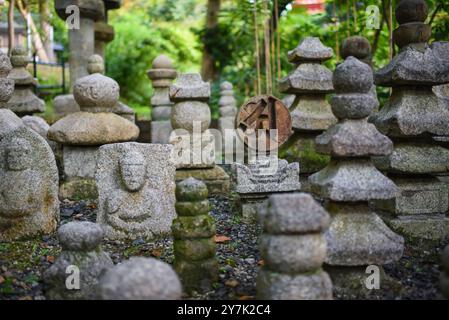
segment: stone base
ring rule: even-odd
[[[408,240],[412,241],[415,239],[419,239],[433,241],[438,241],[449,237],[449,219],[443,215],[422,215],[416,216],[416,215],[393,217],[386,215],[382,217],[387,225],[394,231],[403,236]]]
[[[332,283],[327,273],[322,271],[321,270],[314,274],[302,274],[294,275],[284,274],[262,270],[259,274],[256,289],[258,299],[277,300],[332,300]]]
[[[324,269],[330,276],[333,286],[333,293],[335,298],[347,300],[351,299],[384,299],[386,292],[393,293],[392,299],[393,298],[400,295],[402,290],[402,285],[399,281],[388,276],[385,272],[382,266],[377,266],[379,271],[379,289],[367,289],[367,283],[372,284],[371,280],[375,275],[374,271],[367,270],[367,266],[361,267],[340,267],[325,265]]]
[[[98,192],[96,184],[94,179],[86,178],[77,178],[72,180],[68,181],[61,182],[59,189],[59,198],[62,202],[63,199],[76,200],[74,201],[89,199],[98,199]]]
[[[173,129],[172,130],[171,122],[169,121],[152,121],[151,124],[151,143],[155,143],[168,144],[170,135]]]
[[[212,168],[194,169],[177,169],[175,177],[176,182],[182,181],[190,177],[203,181],[208,187],[209,195],[214,195],[227,194],[230,190],[230,179],[228,175],[221,167],[216,165]]]
[[[400,195],[393,199],[387,200],[381,200],[373,201],[372,204],[376,208],[385,211],[393,213],[396,215],[409,215],[432,214],[439,214],[446,213],[449,208],[449,193],[447,183],[439,181],[439,180],[433,177],[394,177],[393,175],[392,179],[399,188],[400,190]]]

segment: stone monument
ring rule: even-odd
[[[172,111],[173,102],[170,101],[169,92],[170,86],[177,75],[177,73],[173,66],[172,62],[166,55],[160,55],[153,60],[152,67],[147,73],[149,79],[151,79],[154,92],[151,101],[152,111],[151,134],[151,143],[168,143],[172,128],[170,120]]]
[[[282,147],[280,152],[281,156],[291,162],[299,162],[301,167],[301,181],[303,185],[303,190],[309,190],[307,179],[309,175],[322,169],[329,162],[329,157],[318,154],[315,149],[315,138],[324,131],[337,122],[326,99],[326,94],[333,92],[332,79],[332,72],[321,63],[333,57],[333,50],[323,45],[317,37],[307,37],[293,50],[288,52],[288,60],[295,65],[295,69],[287,76],[279,81],[279,92],[294,94],[295,98],[289,109],[292,117],[292,126],[295,133]]]
[[[99,194],[99,209],[96,221],[102,225],[108,239],[129,239],[144,238],[149,239],[170,233],[172,221],[176,216],[175,209],[175,167],[171,155],[173,146],[168,144],[144,144],[132,142],[126,143],[108,144],[101,147],[97,162],[96,180]]]
[[[240,140],[244,141],[247,148],[247,164],[235,162],[232,167],[235,189],[238,195],[238,206],[243,218],[249,221],[254,220],[260,207],[264,205],[269,195],[274,193],[299,191],[301,185],[299,181],[299,163],[290,163],[277,157],[277,150],[292,134],[290,113],[280,100],[272,96],[263,95],[252,98],[241,107],[237,119],[237,134]]]
[[[264,229],[260,242],[261,257],[265,262],[259,273],[256,289],[258,299],[283,300],[327,300],[332,299],[332,283],[327,273],[322,270],[322,265],[326,257],[326,241],[323,233],[328,227],[330,218],[328,213],[308,194],[301,193],[293,194],[276,194],[269,197],[266,210],[262,217]]]
[[[209,215],[210,205],[207,198],[208,194],[207,186],[202,182],[193,178],[189,178],[177,184],[176,189],[176,210],[178,217],[173,221],[172,230],[174,241],[174,267],[181,279],[184,289],[187,293],[198,292],[203,292],[211,290],[213,283],[218,280],[218,264],[215,257],[216,249],[214,238],[216,232],[214,219]]]
[[[237,113],[237,109],[236,100],[234,96],[233,86],[231,82],[226,81],[220,84],[220,90],[219,109],[220,117],[218,121],[218,128],[221,132],[223,138],[222,147],[222,153],[225,157],[234,159],[235,150],[229,148],[225,149],[225,136],[226,130],[235,130],[235,120]],[[233,142],[233,147],[237,144]]]
[[[15,47],[11,53],[11,61],[13,68],[7,77],[14,81],[15,85],[13,95],[5,105],[5,107],[11,110],[20,117],[27,115],[31,115],[35,113],[45,112],[45,103],[34,94],[34,86],[37,84],[36,81],[26,68],[28,64],[28,56],[26,50],[21,47]]]
[[[351,56],[338,66],[333,75],[333,83],[336,93],[331,100],[332,111],[340,121],[316,138],[316,147],[318,152],[331,156],[331,161],[325,168],[309,177],[313,192],[325,200],[327,211],[331,214],[332,220],[326,235],[328,250],[326,261],[334,286],[334,294],[363,296],[371,291],[365,287],[366,273],[366,266],[371,265],[381,266],[396,261],[402,256],[404,245],[403,238],[393,233],[367,204],[372,200],[387,200],[395,197],[397,192],[395,184],[375,168],[370,157],[391,154],[393,147],[392,142],[385,136],[379,133],[374,125],[366,121],[377,103],[370,92],[373,84],[373,73],[368,65]],[[387,279],[382,274],[382,282]]]
[[[176,300],[181,299],[182,291],[181,284],[177,275],[170,265],[154,258],[132,257],[131,259],[120,264],[107,271],[100,279],[96,294],[96,298],[102,300]]]
[[[26,238],[30,238],[42,234],[49,234],[55,231],[59,220],[58,181],[58,172],[53,152],[44,139],[37,133],[26,127],[21,120],[10,109],[0,109],[0,223],[0,241],[9,241]],[[4,99],[8,95],[1,85],[0,97]],[[0,70],[4,70],[4,66],[0,65]]]
[[[182,181],[190,177],[202,180],[207,186],[209,190],[209,194],[224,194],[228,192],[230,183],[229,177],[224,170],[215,164],[215,138],[209,130],[211,119],[211,113],[207,102],[210,96],[210,84],[202,81],[200,74],[181,74],[175,83],[170,86],[170,98],[174,103],[171,118],[171,124],[174,130],[171,135],[169,140],[174,146],[174,150],[173,154],[177,168],[176,177],[177,182]]]
[[[101,57],[94,55],[90,61],[89,68],[93,73],[77,80],[73,89],[75,99],[80,106],[81,111],[69,114],[52,125],[48,132],[48,138],[62,145],[62,163],[64,180],[60,188],[60,197],[72,199],[96,198],[98,194],[94,178],[97,162],[98,150],[101,145],[135,140],[139,134],[139,129],[134,123],[111,112],[119,99],[119,87],[116,81],[101,74],[103,65]]]
[[[62,250],[61,254],[56,259],[54,263],[50,268],[46,270],[43,276],[46,289],[45,293],[47,297],[52,300],[85,300],[94,298],[96,286],[100,277],[109,269],[113,267],[113,263],[108,254],[102,251],[101,247],[101,243],[103,239],[103,229],[97,224],[86,221],[80,222],[70,222],[65,224],[58,229],[58,237]]]
[[[449,83],[449,42],[434,42],[431,46],[427,43],[431,36],[431,27],[425,23],[428,13],[426,2],[422,0],[401,0],[396,9],[396,16],[399,26],[394,32],[394,41],[400,50],[390,63],[375,74],[376,85],[392,88],[392,93],[387,103],[371,120],[381,132],[389,136],[394,142],[394,152],[387,156],[375,158],[375,165],[381,170],[386,171],[400,189],[398,196],[393,199],[374,202],[377,208],[386,212],[385,219],[392,229],[410,238],[422,238],[431,240],[443,238],[449,235],[449,220],[445,215],[449,208],[447,183],[438,180],[434,175],[447,175],[449,168],[449,151],[439,139],[445,140],[449,134],[449,110],[446,104],[433,93],[432,86]]]

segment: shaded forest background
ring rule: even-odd
[[[121,9],[109,12],[109,23],[115,27],[115,40],[108,45],[106,53],[106,74],[119,82],[123,101],[137,110],[139,115],[149,117],[149,103],[152,92],[151,84],[146,75],[153,59],[162,52],[171,58],[179,72],[201,72],[205,80],[211,81],[213,92],[210,104],[214,118],[218,116],[219,83],[226,80],[233,83],[239,104],[249,97],[259,93],[272,93],[277,96],[282,96],[277,90],[277,80],[287,74],[293,67],[287,60],[287,52],[296,47],[305,36],[317,36],[326,45],[334,48],[335,58],[325,63],[332,69],[339,60],[339,46],[344,38],[351,35],[361,35],[368,38],[373,48],[373,62],[376,69],[386,65],[397,49],[391,45],[391,31],[397,27],[394,17],[394,8],[399,0],[335,0],[326,2],[326,12],[309,16],[303,9],[292,9],[291,1],[276,0],[123,0]],[[32,12],[35,27],[32,46],[41,55],[52,55],[49,48],[48,25],[54,26],[54,40],[68,48],[66,24],[56,16],[53,6],[53,0],[8,0],[0,7],[2,20],[7,18],[9,2],[13,1],[18,13]],[[427,0],[429,7],[428,23],[432,25],[432,41],[449,41],[449,0]],[[377,5],[380,10],[380,29],[366,29],[367,5]],[[381,101],[387,96],[388,92],[378,88]],[[62,55],[67,60],[68,52],[64,51]],[[48,79],[38,79],[44,83]]]

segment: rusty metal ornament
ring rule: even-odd
[[[271,95],[260,95],[252,98],[242,105],[236,118],[236,127],[238,137],[244,142],[246,146],[254,150],[261,151],[269,151],[277,149],[293,134],[292,127],[292,122],[290,113],[288,109],[282,102],[282,101]],[[270,130],[278,130],[272,131],[270,136]]]

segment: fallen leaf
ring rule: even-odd
[[[5,278],[2,276],[0,276],[0,284],[4,283],[5,282]]]
[[[245,295],[240,297],[239,296],[238,300],[250,300],[254,298],[253,296],[249,296]]]
[[[258,265],[260,266],[264,266],[265,265],[265,261],[264,260],[260,260],[259,262],[258,260]]]
[[[48,262],[52,264],[54,263],[55,259],[55,257],[53,256],[47,256],[46,258],[47,262]]]
[[[231,240],[232,239],[224,235],[215,235],[214,240],[217,243],[223,243]]]
[[[230,279],[226,281],[225,280],[225,285],[229,287],[232,287],[233,288],[239,285],[240,284],[238,280],[234,279]]]
[[[162,250],[158,249],[155,249],[151,251],[151,255],[158,258],[162,255]]]

